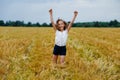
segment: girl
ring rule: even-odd
[[[56,36],[55,37],[55,44],[53,52],[53,63],[57,64],[58,56],[59,54],[60,56],[60,63],[63,64],[64,64],[66,53],[66,43],[68,35],[68,33],[75,19],[78,14],[78,12],[76,11],[74,12],[74,16],[71,22],[67,25],[67,24],[64,20],[60,19],[57,20],[55,25],[53,18],[53,13],[52,9],[49,10],[50,18],[51,22],[53,27],[55,31]]]

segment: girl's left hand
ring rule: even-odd
[[[78,14],[78,12],[76,11],[74,11],[74,15],[77,16]]]

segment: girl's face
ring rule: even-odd
[[[59,21],[58,23],[58,27],[62,32],[64,29],[65,25],[63,21]]]

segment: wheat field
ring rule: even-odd
[[[30,28],[22,27],[0,27],[0,80],[120,80],[120,28],[72,28],[69,33],[67,44],[67,53],[65,61],[66,61],[64,68],[61,68],[59,63],[58,63],[55,68],[52,63],[52,55],[54,44],[55,33],[53,29],[50,27],[49,28],[45,27],[46,28],[40,27],[41,28],[35,27],[36,28],[28,27]]]

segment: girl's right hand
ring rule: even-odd
[[[78,11],[74,11],[74,15],[77,16],[78,15]]]
[[[52,9],[51,10],[50,8],[49,13],[52,14]]]

